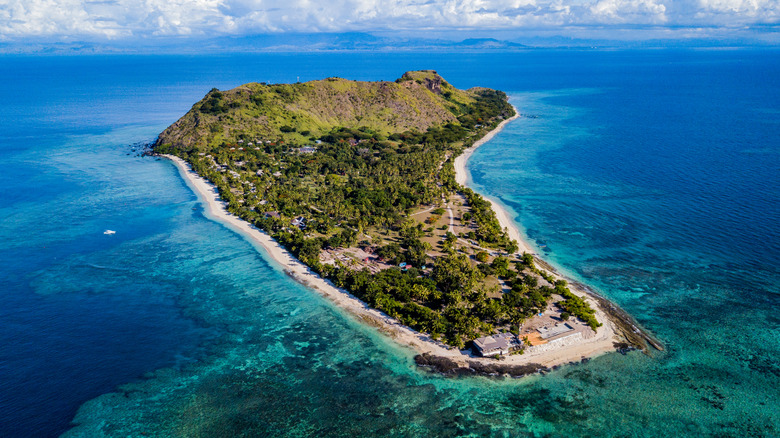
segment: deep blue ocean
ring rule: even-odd
[[[780,50],[747,50],[543,51],[486,54],[424,53],[241,54],[218,56],[1,56],[0,64],[0,437],[94,436],[451,436],[780,437]],[[609,354],[544,375],[515,380],[477,378],[447,379],[416,368],[412,354],[293,281],[239,235],[204,217],[200,204],[168,161],[137,156],[137,144],[150,141],[213,87],[228,89],[250,81],[293,82],[335,76],[361,80],[392,80],[413,69],[434,69],[458,88],[484,86],[505,90],[523,116],[475,153],[469,162],[472,186],[506,205],[538,251],[563,271],[618,303],[667,345],[666,352]]]

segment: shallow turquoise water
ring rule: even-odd
[[[542,51],[514,54],[388,54],[236,55],[217,57],[143,57],[5,58],[0,70],[3,80],[2,158],[0,278],[6,285],[0,331],[0,431],[3,436],[57,436],[79,410],[71,436],[267,436],[777,436],[780,379],[778,305],[778,142],[778,52],[596,52]],[[128,144],[151,139],[212,87],[228,88],[252,80],[289,81],[337,75],[357,79],[392,79],[414,68],[434,68],[459,88],[482,85],[505,89],[521,112],[539,117],[520,119],[475,153],[469,164],[475,186],[513,209],[531,239],[560,267],[616,301],[667,343],[667,353],[612,355],[520,380],[445,379],[415,368],[411,354],[289,279],[240,236],[205,218],[197,201],[169,162],[131,156]]]

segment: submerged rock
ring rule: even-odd
[[[414,357],[417,366],[430,368],[446,376],[456,376],[471,375],[520,377],[550,370],[547,367],[537,364],[514,365],[495,363],[486,363],[478,361],[468,361],[464,364],[460,364],[452,359],[433,355],[429,353],[424,353]]]

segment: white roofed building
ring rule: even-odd
[[[473,342],[475,352],[481,356],[505,355],[516,349],[521,345],[517,337],[511,333],[501,333],[499,334],[483,337],[476,339]]]

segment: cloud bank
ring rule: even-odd
[[[702,27],[749,28],[753,26],[776,26],[780,21],[780,0],[336,0],[324,1],[306,0],[0,0],[0,39],[17,40],[27,38],[86,38],[110,40],[163,37],[240,35],[291,32],[306,33],[329,32],[402,32],[439,31],[513,31],[533,29],[621,27],[625,28],[662,27],[673,29]]]

